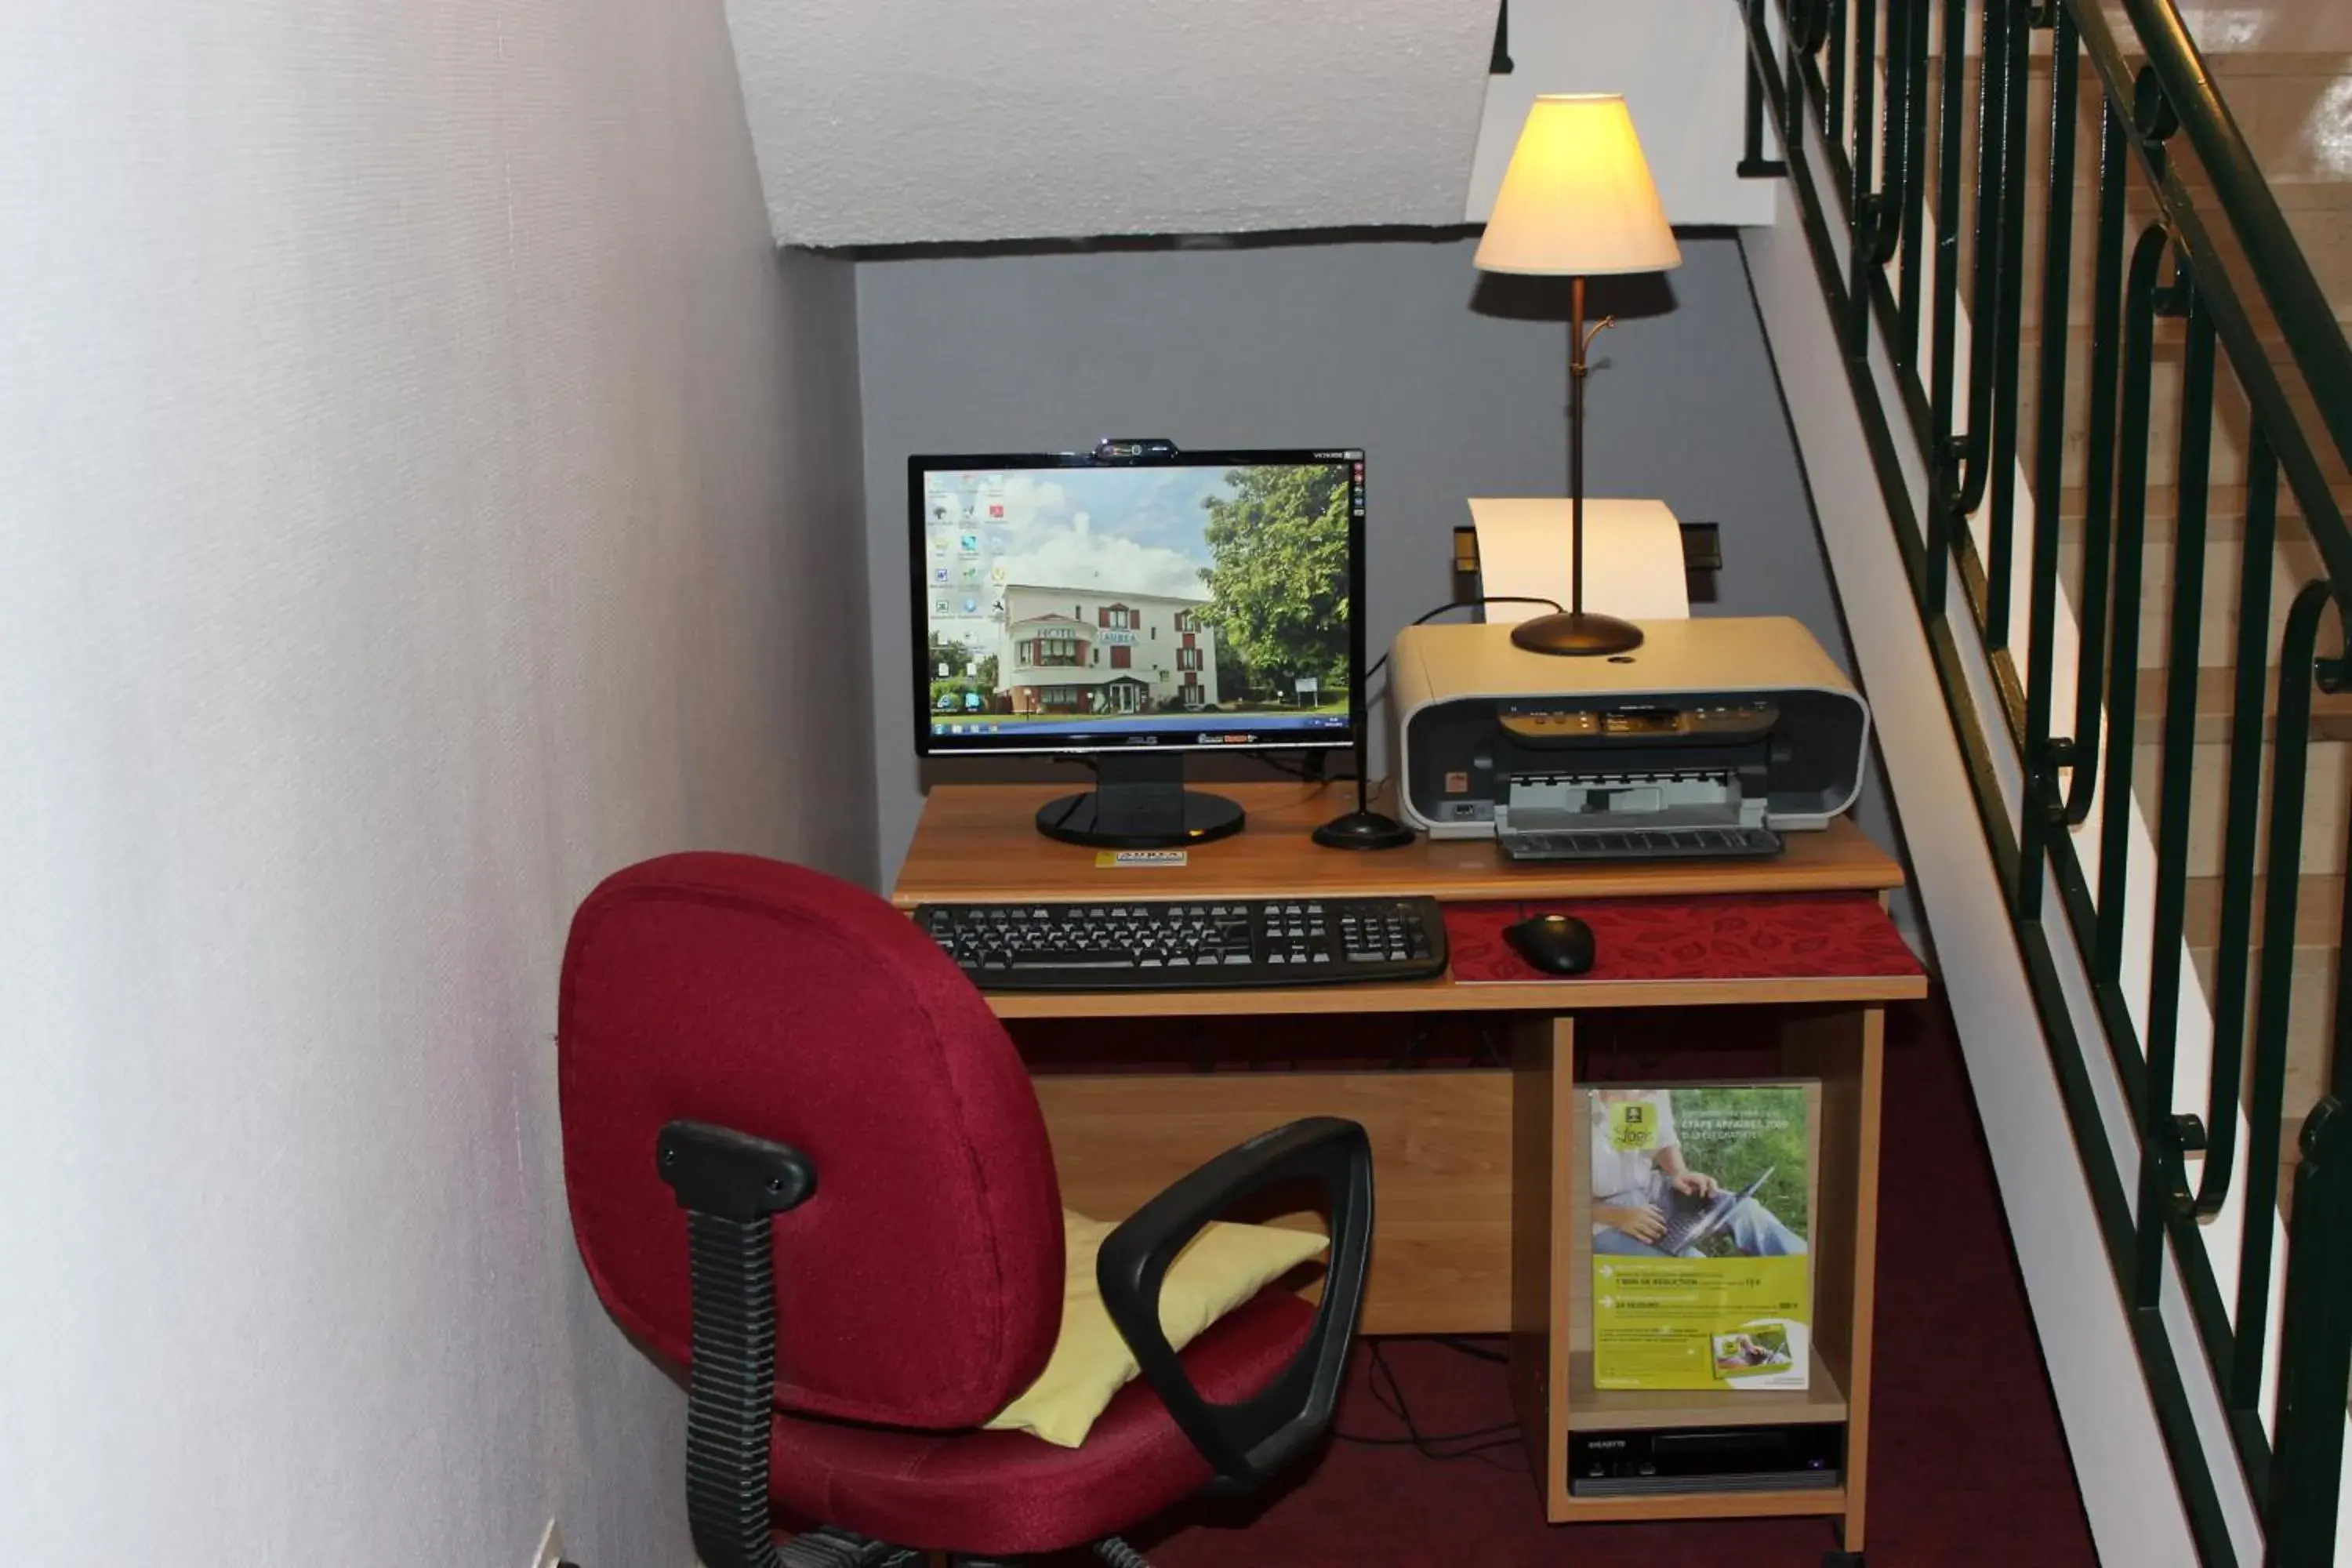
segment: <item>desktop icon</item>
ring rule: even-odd
[[[979,533],[966,531],[959,535],[959,548],[961,552],[967,554],[978,554],[981,548]]]
[[[965,692],[964,697],[964,706],[967,710],[977,711],[982,708],[982,700],[979,692]]]
[[[966,597],[962,602],[962,613],[967,616],[975,615],[979,612],[979,601],[972,597]]]
[[[991,583],[1002,586],[1009,581],[1009,568],[1000,562],[990,567]]]
[[[933,614],[940,616],[947,616],[953,613],[952,600],[945,597],[935,598],[933,605]]]
[[[943,566],[934,568],[932,574],[934,583],[939,585],[946,585],[950,580],[950,568]]]
[[[977,585],[981,580],[981,570],[977,563],[964,565],[961,569],[961,577],[963,584],[968,586]]]

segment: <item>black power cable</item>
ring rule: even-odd
[[[1408,623],[1412,626],[1421,626],[1451,610],[1496,604],[1526,604],[1545,605],[1555,613],[1562,613],[1562,606],[1551,599],[1537,596],[1502,595],[1453,601],[1427,611]],[[1298,765],[1263,752],[1257,759],[1276,771],[1310,782],[1320,783],[1341,782],[1325,773],[1318,763]],[[1366,686],[1388,664],[1390,656],[1384,653],[1365,669],[1360,685]]]
[[[1420,626],[1453,609],[1507,603],[1539,605],[1547,606],[1556,613],[1565,613],[1558,603],[1546,597],[1505,595],[1482,596],[1475,599],[1454,601],[1433,609],[1413,619],[1409,625]],[[1368,683],[1389,660],[1389,656],[1384,654],[1366,669],[1363,679]]]
[[[1403,1436],[1384,1436],[1347,1432],[1333,1426],[1334,1438],[1358,1446],[1378,1447],[1412,1447],[1423,1458],[1444,1461],[1474,1458],[1499,1468],[1524,1472],[1524,1465],[1507,1464],[1493,1456],[1499,1450],[1522,1448],[1522,1436],[1517,1421],[1449,1433],[1425,1434],[1412,1415],[1392,1366],[1386,1358],[1382,1341],[1370,1341],[1370,1368],[1367,1382],[1375,1400],[1405,1428]],[[1496,1352],[1448,1336],[1436,1336],[1434,1342],[1479,1360],[1500,1363],[1508,1359]]]

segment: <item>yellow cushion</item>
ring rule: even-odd
[[[1064,1447],[1077,1447],[1119,1388],[1139,1374],[1139,1367],[1102,1302],[1096,1274],[1097,1250],[1117,1226],[1065,1210],[1066,1245],[1065,1298],[1059,1335],[1045,1369],[1035,1382],[986,1426],[992,1429],[1021,1429]],[[1312,1232],[1220,1221],[1210,1225],[1178,1254],[1167,1275],[1160,1300],[1161,1330],[1178,1351],[1272,1281],[1327,1248],[1327,1237]]]

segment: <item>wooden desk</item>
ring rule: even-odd
[[[1036,1081],[1066,1203],[1098,1217],[1123,1216],[1180,1175],[1242,1139],[1305,1114],[1343,1114],[1365,1124],[1375,1152],[1377,1215],[1362,1322],[1365,1333],[1510,1333],[1515,1391],[1549,1517],[1555,1521],[1787,1514],[1836,1515],[1848,1549],[1860,1551],[1866,1473],[1870,1332],[1884,1003],[1925,996],[1926,977],[1912,973],[1469,984],[1447,977],[1416,984],[1220,992],[995,994],[991,1005],[1022,1036],[1018,1020],[1464,1013],[1503,1015],[1512,1066],[1395,1071],[1039,1071]],[[1848,1422],[1846,1484],[1828,1490],[1599,1499],[1570,1496],[1563,1462],[1570,1426],[1718,1421],[1725,1395],[1701,1394],[1698,1414],[1665,1396],[1608,1395],[1573,1384],[1574,1038],[1576,1016],[1597,1009],[1748,1005],[1783,1007],[1782,1069],[1822,1080],[1821,1213],[1849,1223],[1825,1224],[1816,1253],[1815,1341],[1828,1384],[1804,1402],[1824,1418]],[[1041,903],[1160,898],[1433,896],[1453,902],[1837,892],[1879,895],[1901,883],[1901,869],[1843,818],[1822,833],[1796,834],[1776,858],[1558,867],[1506,862],[1488,841],[1429,841],[1381,854],[1323,850],[1307,835],[1348,803],[1343,787],[1266,784],[1218,786],[1248,810],[1244,833],[1193,848],[1184,867],[1102,868],[1092,850],[1049,841],[1034,830],[1034,810],[1066,785],[941,786],[932,792],[892,897],[901,908],[939,901]],[[1106,1034],[1102,1066],[1118,1067],[1119,1037]]]
[[[1276,783],[1208,785],[1245,806],[1248,822],[1241,835],[1194,847],[1187,866],[1097,868],[1095,850],[1046,839],[1034,826],[1034,811],[1082,783],[940,786],[931,791],[892,897],[901,908],[927,901],[1048,902],[1115,898],[1363,897],[1424,896],[1460,900],[1891,889],[1903,884],[1901,869],[1843,816],[1821,832],[1790,834],[1786,853],[1768,858],[1623,862],[1572,867],[1505,861],[1489,840],[1419,838],[1409,847],[1380,852],[1334,851],[1317,847],[1307,838],[1312,828],[1353,805],[1349,785]]]

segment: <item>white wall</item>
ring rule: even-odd
[[[1769,224],[1774,222],[1774,183],[1743,179],[1736,173],[1744,142],[1746,27],[1741,6],[1731,0],[1642,0],[1637,4],[1607,4],[1601,0],[1512,0],[1507,37],[1514,71],[1487,79],[1483,118],[1467,187],[1466,222],[1485,224],[1528,110],[1538,93],[1612,92],[1624,95],[1669,219],[1677,226]]]
[[[1459,211],[1490,58],[1497,0],[972,0],[916,5],[863,0],[727,0],[774,232],[780,243],[836,247],[1124,234],[1211,233],[1328,226],[1450,224]]]
[[[17,1568],[144,1562],[262,1568],[521,1568],[551,1512],[592,1568],[685,1563],[678,1396],[615,1331],[586,1290],[569,1240],[556,1160],[551,1036],[559,947],[571,908],[601,873],[686,845],[747,847],[873,875],[853,283],[845,264],[774,257],[718,0],[16,0],[0,49],[0,1562]]]

